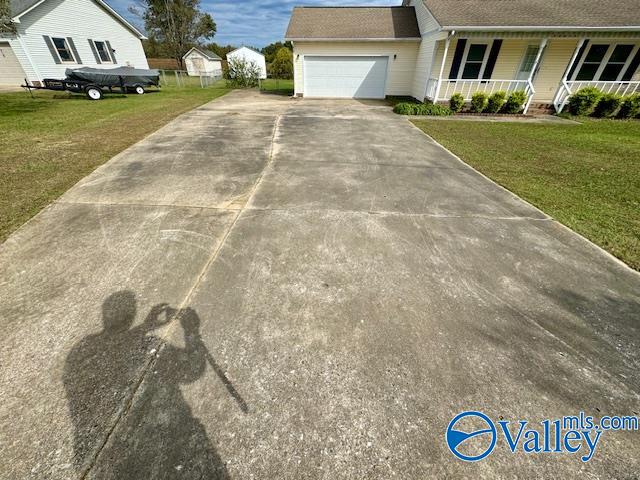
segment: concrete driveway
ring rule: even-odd
[[[2,329],[0,357],[0,478],[66,479],[362,478],[638,478],[640,432],[605,432],[591,461],[583,464],[579,454],[511,453],[502,437],[490,457],[473,464],[457,460],[446,446],[445,432],[452,417],[465,410],[479,410],[495,420],[510,420],[515,437],[520,419],[535,422],[585,412],[591,416],[640,414],[640,276],[567,229],[475,172],[381,104],[350,101],[314,101],[236,92],[184,115],[108,162],[0,245],[0,314]]]

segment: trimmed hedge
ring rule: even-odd
[[[504,113],[513,114],[518,114],[523,110],[526,103],[528,99],[528,97],[525,91],[515,91],[510,94],[505,103],[503,109]]]
[[[606,93],[601,96],[594,110],[594,116],[599,117],[606,118],[614,116],[616,114],[622,103],[622,96],[614,93]]]
[[[471,101],[471,111],[475,113],[482,113],[486,109],[488,102],[488,97],[486,93],[482,92],[477,92],[473,94]]]
[[[402,102],[404,103],[399,103],[395,106],[393,111],[398,114],[407,115],[443,116],[448,116],[452,114],[452,112],[450,108],[444,105],[425,103],[423,104]]]
[[[465,103],[463,94],[457,93],[451,97],[449,102],[450,108],[453,113],[459,113],[463,108]]]
[[[640,118],[640,93],[636,93],[623,98],[622,103],[617,115],[618,118]]]
[[[570,96],[568,104],[569,111],[572,115],[579,116],[584,116],[592,114],[602,95],[602,92],[598,89],[594,87],[584,87],[576,92],[576,93]]]
[[[483,110],[487,113],[498,113],[502,108],[506,102],[507,94],[505,91],[499,91],[492,94],[488,99],[487,107]]]

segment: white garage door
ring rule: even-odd
[[[5,42],[0,42],[0,85],[9,86],[18,86],[24,83],[25,74],[9,44]]]
[[[385,86],[386,82],[388,57],[370,56],[366,57],[348,56],[304,56],[304,97],[313,97],[360,98],[380,99],[385,97]]]

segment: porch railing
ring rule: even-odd
[[[558,113],[562,111],[568,102],[570,96],[577,91],[585,87],[594,87],[605,93],[614,93],[622,96],[640,92],[640,81],[563,81],[560,86],[554,98],[553,104],[555,109]]]
[[[470,101],[474,93],[481,92],[491,95],[493,93],[500,91],[511,93],[515,91],[524,91],[530,99],[525,106],[525,114],[535,91],[532,84],[527,80],[497,79],[475,80],[453,80],[445,79],[441,80],[438,88],[438,78],[429,78],[426,91],[426,97],[434,102],[450,100],[451,96],[457,93],[461,94],[466,101]]]

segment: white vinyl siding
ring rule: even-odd
[[[415,73],[413,82],[411,95],[415,98],[423,101],[428,79],[433,76],[431,71],[434,63],[434,59],[436,43],[438,39],[442,38],[443,34],[440,30],[441,27],[425,6],[422,0],[410,0],[409,5],[415,7],[416,16],[422,37],[416,61]]]
[[[398,41],[382,42],[307,42],[295,41],[294,46],[295,86],[295,94],[304,94],[304,73],[303,60],[305,55],[316,56],[320,55],[327,56],[384,56],[389,57],[388,74],[386,82],[385,95],[411,96],[412,94],[416,62],[420,42]]]
[[[19,40],[12,40],[12,46],[19,42],[24,48],[14,49],[31,81],[36,81],[46,78],[64,78],[66,68],[75,68],[77,64],[56,64],[42,36],[72,38],[82,63],[80,66],[99,67],[88,40],[109,41],[111,48],[115,50],[116,65],[129,65],[139,68],[149,68],[139,37],[92,0],[48,0],[20,18],[18,29]]]
[[[197,51],[193,51],[184,57],[184,61],[187,71],[190,76],[222,76],[222,65],[221,60],[212,60],[205,57]]]

